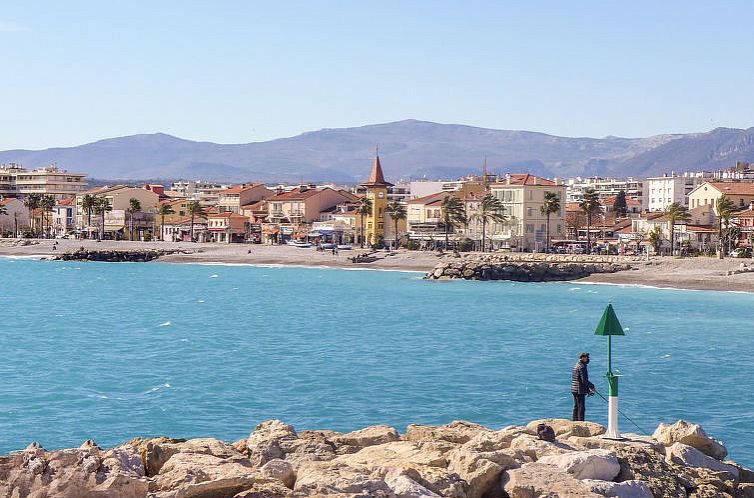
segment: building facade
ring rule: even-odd
[[[646,189],[647,211],[660,211],[664,210],[673,203],[677,203],[689,207],[689,200],[688,196],[690,192],[703,183],[708,180],[702,172],[697,174],[685,174],[681,176],[674,175],[658,177],[647,178],[645,182]]]
[[[539,251],[545,248],[547,236],[547,218],[541,211],[544,201],[544,192],[553,192],[560,198],[560,210],[549,215],[550,238],[563,238],[565,231],[565,212],[566,186],[557,182],[527,174],[511,174],[506,177],[505,181],[496,183],[490,185],[490,193],[499,199],[503,205],[503,215],[507,217],[504,223],[491,223],[490,240],[493,248],[506,248],[523,251]]]
[[[56,165],[29,170],[16,163],[10,163],[6,165],[0,164],[0,196],[17,197],[21,198],[32,193],[51,195],[57,200],[74,196],[86,190],[85,174],[74,173],[59,169]]]

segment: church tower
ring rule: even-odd
[[[376,153],[374,162],[369,181],[361,184],[366,190],[366,197],[371,201],[372,205],[371,213],[365,217],[365,224],[364,231],[366,242],[373,245],[380,238],[384,239],[385,235],[385,219],[388,202],[387,198],[388,188],[393,185],[385,181],[378,153]]]

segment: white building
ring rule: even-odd
[[[0,206],[5,214],[0,214],[0,231],[4,234],[12,234],[16,237],[21,232],[23,227],[28,227],[30,224],[29,212],[21,200],[14,198],[0,198]]]
[[[580,177],[567,179],[567,202],[579,202],[583,199],[583,195],[586,190],[590,188],[594,189],[601,200],[618,195],[619,191],[624,191],[627,197],[632,197],[638,199],[642,204],[642,209],[646,208],[645,189],[644,180],[639,178],[629,177],[624,179],[593,177],[584,178]]]
[[[689,203],[688,194],[694,189],[709,179],[710,173],[698,172],[700,173],[685,173],[682,175],[675,175],[647,178],[645,182],[647,207],[648,211],[662,211],[674,202],[689,207]]]
[[[85,174],[74,173],[59,169],[56,165],[29,170],[16,163],[10,163],[6,165],[0,163],[0,196],[18,197],[22,198],[26,195],[33,193],[51,195],[57,200],[71,197],[86,190]]]

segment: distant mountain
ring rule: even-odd
[[[31,168],[54,163],[68,170],[87,173],[90,177],[128,179],[159,178],[201,178],[222,181],[330,181],[349,183],[362,181],[368,176],[375,147],[378,146],[386,176],[393,181],[399,178],[453,178],[480,171],[485,156],[491,172],[529,172],[549,177],[563,177],[593,175],[648,176],[684,170],[717,169],[732,166],[739,160],[754,162],[754,127],[746,130],[718,128],[707,133],[660,135],[647,138],[570,138],[525,131],[494,130],[462,125],[407,120],[397,122],[342,129],[325,129],[288,138],[245,144],[221,144],[185,140],[161,133],[113,138],[75,147],[40,150],[13,150],[0,152],[0,162],[17,162]]]

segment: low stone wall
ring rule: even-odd
[[[51,259],[56,260],[70,261],[68,260],[82,261],[121,262],[145,262],[153,260],[165,255],[183,252],[179,250],[132,250],[128,251],[114,250],[88,250],[81,248],[73,252],[67,252],[56,256]]]
[[[624,262],[588,262],[566,261],[532,261],[498,260],[491,258],[480,259],[482,260],[468,259],[441,262],[431,271],[426,274],[425,279],[436,280],[464,279],[469,280],[507,280],[527,282],[560,281],[579,279],[595,273],[614,273],[620,271],[631,270],[632,264]]]

